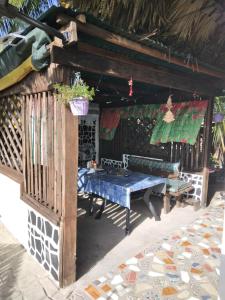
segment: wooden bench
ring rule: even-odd
[[[163,198],[163,202],[164,212],[167,214],[170,210],[171,202],[171,198],[174,197],[176,202],[176,206],[180,207],[183,202],[183,198],[185,198],[185,194],[193,190],[192,182],[185,182],[179,178],[180,174],[179,170],[180,164],[179,162],[172,163],[167,161],[163,161],[162,159],[153,158],[140,156],[127,154],[123,154],[123,161],[124,167],[130,169],[150,174],[167,178],[167,183],[166,181],[167,188],[166,192]],[[200,202],[193,199],[185,199],[185,201],[193,205],[195,210],[200,207]]]

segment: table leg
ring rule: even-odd
[[[102,200],[102,204],[99,211],[97,213],[95,217],[95,219],[100,219],[105,208],[106,204],[106,199],[103,198]]]
[[[156,221],[160,221],[161,220],[159,215],[157,213],[151,199],[151,195],[152,191],[151,189],[147,189],[147,190],[144,195],[144,201],[152,215],[153,215]]]
[[[128,208],[126,208],[126,225],[125,234],[128,235],[130,234],[130,209]]]
[[[90,195],[89,196],[89,207],[88,212],[89,210],[89,216],[92,216],[93,214],[94,209],[93,202],[94,195],[92,194]]]
[[[160,221],[161,219],[159,215],[157,213],[155,209],[155,207],[152,202],[150,198],[149,203],[149,209],[153,216],[154,216],[155,220],[156,221]]]
[[[180,196],[176,196],[176,207],[181,207],[182,201],[182,195],[178,195]]]

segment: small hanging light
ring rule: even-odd
[[[170,123],[174,121],[175,119],[174,115],[171,110],[173,106],[172,101],[172,95],[169,95],[166,106],[168,109],[168,110],[165,115],[163,119],[166,123]]]

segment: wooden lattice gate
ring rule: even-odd
[[[11,169],[15,173],[22,174],[23,171],[22,152],[22,98],[18,96],[9,97],[1,98],[0,103],[0,163],[2,168],[7,168]]]

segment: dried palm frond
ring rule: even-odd
[[[224,59],[225,55],[225,2],[217,0],[29,0],[10,0],[10,3],[22,9],[26,14],[30,14],[33,17],[38,17],[43,7],[49,7],[57,2],[67,7],[73,7],[74,9],[89,13],[113,26],[117,29],[127,32],[134,32],[140,34],[140,41],[147,39],[156,39],[177,50],[188,54],[190,53],[201,60],[206,61],[212,64],[225,65]],[[16,21],[7,19],[0,19],[0,32],[6,33],[14,30],[18,30],[18,26],[21,27]]]
[[[194,44],[208,41],[215,33],[217,29],[218,25],[218,21],[221,17],[225,17],[220,5],[214,0],[194,0],[196,1],[188,0],[174,0],[171,10],[169,33],[176,36],[179,40],[188,40]]]
[[[167,14],[171,1],[159,0],[106,0],[74,0],[73,3],[74,7],[79,8],[83,11],[91,13],[97,17],[99,17],[104,20],[106,20],[113,25],[117,26],[119,25],[122,29],[131,31],[146,30],[150,30],[153,28],[158,28],[167,23]]]
[[[223,57],[225,50],[225,5],[222,1],[210,0],[172,0],[168,1],[162,0],[82,0],[71,0],[75,8],[79,8],[82,11],[90,13],[99,18],[122,30],[133,32],[137,32],[151,36],[151,32],[157,31],[157,39],[162,40],[168,45],[176,48],[181,51],[190,52],[194,55],[205,57],[200,53],[205,53],[207,49],[212,48],[209,55],[206,55],[206,60],[211,59],[212,63],[214,58],[218,60],[220,55],[217,53],[222,52],[221,57]]]

